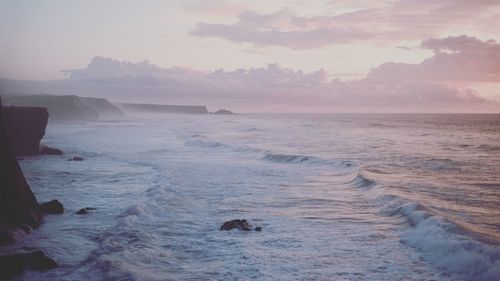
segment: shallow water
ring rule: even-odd
[[[65,150],[65,156],[42,156],[23,159],[20,163],[36,196],[42,202],[57,198],[65,204],[66,212],[61,216],[48,216],[44,225],[16,245],[1,249],[6,252],[24,249],[42,248],[62,266],[58,269],[42,273],[28,272],[18,280],[397,280],[498,280],[500,273],[500,115],[242,115],[230,116],[163,115],[139,119],[73,124],[49,124],[44,143]],[[246,218],[255,226],[262,226],[263,232],[218,231],[220,224],[233,218]],[[75,211],[83,207],[96,207],[88,216],[75,215]],[[66,161],[71,156],[84,156],[83,162]]]

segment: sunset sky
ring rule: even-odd
[[[272,78],[286,80],[286,87],[308,89],[315,92],[351,94],[347,97],[332,99],[332,103],[365,95],[367,90],[375,93],[383,86],[382,93],[406,89],[406,95],[426,100],[441,95],[439,101],[453,100],[453,94],[463,102],[477,99],[500,100],[500,44],[494,41],[500,41],[500,0],[396,0],[308,1],[303,0],[275,1],[151,1],[11,1],[1,0],[0,5],[0,77],[18,80],[48,80],[69,78],[88,77],[93,75],[116,76],[116,72],[103,74],[103,68],[95,73],[97,66],[86,68],[94,57],[99,56],[126,65],[154,65],[166,71],[182,70],[184,78],[199,84],[202,75],[204,83],[216,76],[222,73],[225,81],[232,79],[223,89],[250,79],[266,84]],[[301,92],[294,90],[290,99],[301,103]],[[263,70],[263,82],[257,75],[250,75],[250,69]],[[283,98],[283,93],[278,93],[272,100]],[[430,92],[447,92],[429,97]],[[60,71],[79,69],[76,73]],[[266,88],[262,92],[277,92]]]

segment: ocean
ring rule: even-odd
[[[65,156],[41,156],[25,158],[20,162],[28,182],[40,202],[58,199],[65,205],[65,214],[46,217],[42,226],[5,251],[41,249],[60,264],[59,268],[44,272],[28,272],[16,280],[500,280],[500,115],[364,114],[243,114],[230,116],[212,115],[159,115],[128,117],[121,120],[75,123],[49,123],[43,143],[64,150]],[[254,226],[262,226],[262,231],[219,231],[221,223],[237,218],[246,219]],[[86,215],[76,215],[76,211],[84,207],[97,208]],[[72,156],[82,156],[84,161],[67,161]]]

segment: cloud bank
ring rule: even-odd
[[[260,13],[253,11],[245,11],[238,15],[237,21],[231,24],[198,23],[190,35],[201,37],[217,37],[240,43],[243,42],[252,43],[258,46],[280,46],[295,49],[311,49],[336,44],[341,44],[371,40],[387,41],[412,40],[434,36],[439,32],[473,26],[494,26],[496,20],[500,14],[500,2],[492,0],[480,0],[476,1],[462,0],[444,0],[440,1],[424,0],[401,0],[395,1],[383,2],[374,8],[359,9],[351,12],[338,13],[326,15],[300,16],[292,9],[284,9],[269,13]],[[335,7],[344,1],[332,1],[332,8],[335,12]]]
[[[500,112],[500,104],[486,100],[471,89],[461,86],[463,81],[477,82],[490,81],[500,81],[500,45],[493,41],[481,41],[476,38],[463,35],[438,39],[434,38],[423,41],[420,47],[434,50],[434,55],[419,64],[386,63],[374,68],[362,79],[346,81],[328,79],[328,73],[323,70],[307,73],[286,68],[276,64],[269,64],[265,67],[227,71],[223,69],[208,72],[198,71],[187,68],[161,68],[146,61],[135,63],[100,57],[95,57],[87,67],[82,69],[65,70],[69,78],[42,87],[37,85],[38,89],[44,89],[53,93],[103,96],[119,101],[145,101],[175,104],[203,104],[213,107],[229,107],[244,111],[268,111],[341,112],[345,111],[360,112],[409,112],[491,111]],[[3,82],[2,93],[16,90],[14,86],[8,87],[8,83]]]

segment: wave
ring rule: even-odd
[[[482,144],[477,146],[478,149],[481,150],[488,152],[493,152],[500,151],[500,146],[496,145]]]
[[[301,163],[306,162],[315,161],[319,160],[316,157],[300,155],[277,154],[270,153],[266,153],[263,158],[264,159],[268,161],[282,163]]]
[[[270,162],[281,163],[297,164],[301,163],[314,164],[319,164],[340,166],[346,168],[354,167],[355,165],[352,161],[338,160],[333,160],[323,159],[318,157],[306,155],[281,154],[266,152],[262,158],[262,159]]]
[[[414,248],[423,253],[424,258],[440,268],[446,269],[447,271],[465,275],[469,279],[474,280],[489,281],[497,280],[500,275],[500,248],[478,242],[469,237],[452,232],[456,226],[450,222],[432,215],[418,208],[418,204],[410,203],[403,206],[403,211],[412,227],[405,231],[401,238],[401,242]]]
[[[200,135],[193,135],[193,136],[186,141],[185,140],[185,145],[188,146],[194,147],[213,148],[217,148],[225,146],[222,143],[214,141],[208,140],[209,139],[204,136]]]
[[[415,202],[409,202],[396,195],[390,194],[385,194],[375,198],[375,203],[379,209],[379,214],[386,216],[401,218],[401,222],[405,224],[406,228],[402,232],[400,238],[400,242],[417,250],[425,260],[438,268],[444,269],[448,272],[458,274],[469,280],[488,281],[498,280],[498,276],[500,276],[500,247],[479,242],[469,236],[465,235],[466,231],[461,231],[457,225],[450,221],[435,215],[431,210]]]
[[[373,180],[367,178],[361,174],[357,174],[355,178],[348,182],[346,183],[355,187],[366,188],[371,188],[375,186],[376,184],[377,183]]]

